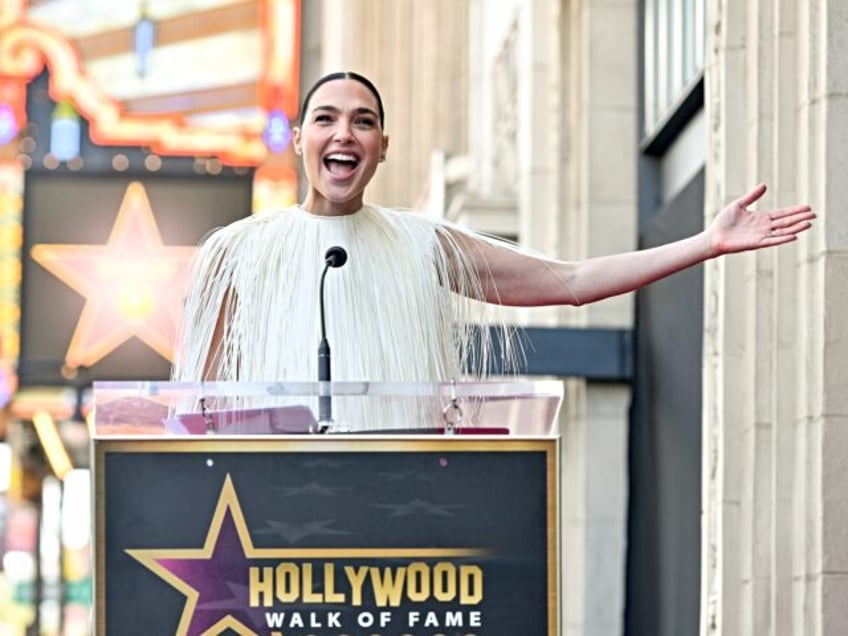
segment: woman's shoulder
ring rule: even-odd
[[[471,228],[442,217],[436,216],[426,211],[409,208],[391,207],[385,207],[371,205],[367,207],[375,214],[379,215],[394,225],[412,230],[423,231],[443,238],[449,237],[481,240],[485,242],[509,243],[491,235],[477,231]]]
[[[291,214],[294,208],[284,208],[271,211],[265,211],[257,212],[231,222],[229,224],[213,228],[202,238],[201,243],[205,243],[214,238],[218,240],[231,240],[245,236],[262,230],[270,224],[281,221]]]
[[[440,219],[424,211],[411,208],[382,206],[369,204],[364,207],[363,211],[371,218],[378,217],[383,220],[390,223],[401,226],[433,229],[441,226]]]

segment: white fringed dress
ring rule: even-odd
[[[433,382],[486,377],[491,361],[487,331],[474,328],[492,319],[483,302],[482,282],[458,236],[468,230],[413,212],[365,206],[355,213],[342,216],[317,216],[296,207],[246,218],[213,232],[202,242],[195,259],[176,350],[172,379],[176,381],[225,380],[252,382],[311,381],[317,380],[317,348],[320,338],[319,283],[327,248],[338,244],[348,252],[347,264],[326,274],[325,295],[327,337],[332,349],[332,378],[337,381]],[[352,430],[421,425],[422,413],[396,412],[376,418],[348,405],[346,423]],[[223,317],[224,331],[218,351],[210,351],[218,317]],[[212,373],[203,378],[209,356],[215,360]],[[336,407],[336,412],[343,418],[345,409]]]

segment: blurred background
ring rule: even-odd
[[[563,635],[839,633],[848,620],[848,554],[845,456],[848,451],[848,330],[845,273],[848,262],[848,215],[832,212],[844,207],[848,80],[837,63],[848,55],[848,25],[835,2],[806,0],[374,0],[1,0],[0,5],[0,577],[0,635],[87,635],[91,599],[89,426],[92,381],[167,379],[186,265],[197,242],[211,229],[257,211],[278,209],[298,201],[304,187],[290,142],[300,99],[314,80],[330,70],[355,70],[370,77],[382,93],[391,148],[365,199],[442,217],[511,239],[553,257],[572,260],[663,243],[699,232],[722,205],[764,180],[771,184],[766,206],[809,202],[819,211],[817,229],[792,246],[706,263],[633,294],[584,307],[514,310],[507,315],[529,335],[526,376],[562,378],[567,386],[562,431],[560,623]]]

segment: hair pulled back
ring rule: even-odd
[[[383,105],[379,92],[372,82],[364,76],[352,71],[341,71],[327,74],[318,79],[312,86],[307,93],[303,101],[300,113],[299,122],[302,127],[305,115],[308,109],[310,100],[317,89],[321,86],[329,81],[346,79],[354,80],[365,86],[373,95],[377,102],[379,119],[381,128],[385,128],[385,117]]]

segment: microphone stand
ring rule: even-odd
[[[324,284],[326,275],[330,266],[328,262],[323,271],[320,282],[320,310],[321,338],[318,349],[319,413],[317,428],[317,433],[325,433],[332,425],[332,398],[330,394],[331,389],[329,385],[331,378],[331,353],[329,343],[326,337],[326,332],[324,302]]]
[[[326,275],[330,267],[336,268],[344,265],[347,259],[347,253],[343,248],[335,246],[328,249],[325,256],[325,266],[321,276],[319,290],[319,302],[321,337],[318,350],[318,376],[319,408],[318,419],[315,432],[320,433],[326,433],[333,425],[331,385],[331,351],[326,335],[325,305],[324,288]]]

